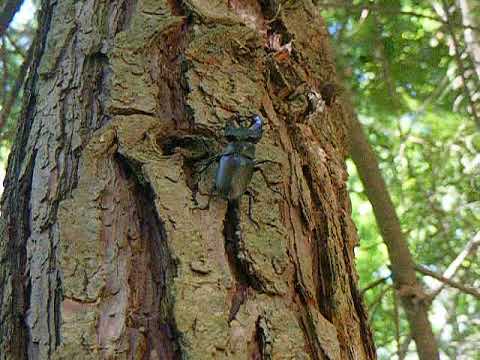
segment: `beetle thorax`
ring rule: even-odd
[[[225,152],[229,154],[234,154],[246,157],[246,158],[253,159],[255,158],[255,144],[253,144],[249,142],[232,142],[227,145],[226,150]]]

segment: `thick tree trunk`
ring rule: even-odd
[[[372,359],[376,356],[357,285],[353,249],[357,242],[345,181],[345,128],[341,104],[321,105],[313,112],[306,94],[334,80],[334,71],[324,27],[317,10],[308,0],[285,3],[280,10],[271,2],[190,0],[180,4],[173,1],[76,2],[71,0],[44,3],[35,62],[27,86],[23,117],[9,163],[3,206],[5,227],[1,250],[0,295],[0,359],[128,358],[171,359],[251,358]],[[257,147],[257,158],[272,160],[253,180],[255,226],[248,218],[246,200],[239,209],[213,198],[209,210],[201,210],[212,183],[212,170],[198,177],[199,159],[206,158],[222,146],[221,134],[226,119],[237,112],[243,114],[260,113],[266,119],[266,133]]]

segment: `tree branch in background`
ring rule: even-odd
[[[451,279],[456,273],[459,268],[465,259],[476,251],[480,245],[480,232],[478,232],[467,244],[463,250],[460,253],[448,267],[443,274],[443,278]],[[433,299],[441,292],[445,285],[445,282],[441,282],[441,284],[437,287],[432,289],[430,296]]]
[[[3,73],[2,79],[1,86],[0,86],[2,94],[1,95],[1,102],[2,110],[4,107],[6,102],[6,98],[8,91],[7,86],[8,82],[9,74],[8,68],[7,53],[5,45],[5,39],[3,38],[2,37],[1,42],[0,56],[1,60]]]
[[[29,67],[32,60],[33,55],[34,43],[32,43],[23,62],[19,71],[18,76],[14,85],[10,93],[8,98],[5,102],[4,106],[0,115],[0,133],[2,133],[12,110],[14,104],[18,97],[26,76]]]
[[[430,276],[440,281],[441,284],[437,287],[434,287],[428,296],[431,302],[436,298],[448,283],[440,279],[445,279],[447,280],[454,276],[457,271],[465,259],[476,251],[480,245],[480,231],[467,243],[465,247],[449,266],[441,276],[423,267],[416,267],[416,270],[427,276]],[[405,360],[412,337],[408,336],[405,340],[399,347],[397,353],[399,360]],[[385,282],[390,276],[388,276],[377,280],[366,286],[362,291],[362,295],[367,291],[372,289]],[[463,287],[467,290],[466,292],[476,297],[480,294],[474,289],[467,287]],[[395,321],[397,321],[398,311],[398,306],[396,300],[396,293],[395,296],[394,302],[395,312]],[[458,285],[459,284],[450,280],[451,286],[462,291],[465,289],[460,289],[452,284]],[[398,331],[396,327],[396,335]],[[398,335],[397,337],[397,344],[398,342]]]
[[[437,4],[433,3],[433,9],[437,12],[438,16],[442,18],[446,26],[448,32],[453,44],[454,58],[458,68],[460,77],[461,77],[463,85],[464,93],[466,97],[469,104],[471,113],[474,121],[478,129],[480,130],[480,117],[477,112],[476,105],[471,92],[468,86],[466,74],[466,69],[462,58],[462,54],[460,50],[460,45],[455,33],[455,31],[451,22],[449,14],[448,5],[445,0],[442,0],[441,7]]]
[[[402,344],[400,350],[398,354],[398,360],[404,360],[407,354],[409,346],[412,340],[412,338],[409,334]]]
[[[479,299],[480,299],[480,292],[473,288],[465,286],[459,283],[445,277],[430,270],[423,266],[417,265],[416,264],[415,268],[417,271],[423,274],[434,278],[446,284],[463,292],[471,295]]]
[[[475,32],[469,27],[474,26],[474,19],[469,1],[467,0],[456,0],[461,13],[462,23],[465,28],[463,33],[467,51],[472,61],[478,79],[480,82],[480,40]]]
[[[356,166],[367,196],[372,206],[383,240],[387,246],[395,289],[397,290],[406,314],[412,336],[415,341],[420,360],[426,360],[439,359],[438,347],[428,316],[428,308],[429,304],[425,302],[426,295],[416,278],[415,265],[403,234],[397,214],[386,185],[379,168],[378,160],[365,135],[362,127],[349,101],[345,98],[345,107],[349,113],[346,117],[348,122],[349,128],[348,134],[350,143],[350,154]]]
[[[2,7],[1,5],[0,12],[0,37],[2,37],[7,29],[15,14],[19,9],[23,1],[24,0],[5,0],[5,1]]]
[[[5,32],[5,37],[14,49],[16,53],[17,53],[23,57],[21,58],[25,58],[25,56],[24,49],[20,48],[12,38],[9,31]]]
[[[361,291],[362,296],[363,296],[365,292],[374,288],[381,284],[382,284],[391,277],[390,275],[385,277],[384,277],[377,280],[368,285],[363,289]]]
[[[385,43],[382,37],[383,25],[380,21],[377,14],[372,15],[374,25],[375,25],[374,31],[376,47],[378,53],[377,57],[380,63],[381,63],[383,79],[386,85],[387,91],[389,96],[391,100],[395,106],[395,110],[399,110],[401,106],[399,99],[400,98],[397,93],[394,79],[391,75],[391,68],[389,60],[386,53]],[[402,135],[402,131],[399,127],[399,134]]]
[[[369,321],[371,326],[375,312],[382,300],[386,293],[390,290],[391,290],[391,286],[386,286],[372,302],[369,306]]]
[[[353,107],[349,104],[345,109],[352,112],[347,118],[351,123],[349,133],[351,145],[350,154],[355,164],[367,196],[372,205],[377,223],[384,241],[388,248],[388,253],[392,267],[392,278],[396,292],[397,302],[394,306],[398,307],[398,298],[401,302],[410,328],[410,335],[399,341],[399,332],[397,328],[390,328],[389,333],[393,334],[391,344],[396,339],[397,344],[396,351],[400,360],[406,357],[412,338],[415,342],[420,359],[439,359],[438,348],[428,317],[428,310],[431,304],[431,297],[426,294],[416,279],[417,271],[406,241],[407,236],[402,231],[399,220],[379,168],[377,158],[368,142]],[[415,16],[437,21],[439,30],[449,33],[439,26],[448,22],[442,18],[430,9],[426,9],[424,14],[400,11],[393,7],[386,9],[381,5],[355,5],[354,10],[343,0],[333,1],[333,7],[342,7],[346,13],[360,14],[363,9],[362,20],[367,15],[369,10],[378,17],[382,14]],[[429,103],[444,96],[450,86],[448,74],[440,81],[433,82],[435,89],[430,96],[414,115],[422,112],[428,107]],[[390,96],[395,88],[392,83],[388,84],[388,61],[385,67],[385,58],[377,57],[383,67],[383,73]],[[455,27],[458,36],[458,30],[472,25],[462,26],[458,18],[447,19],[450,27]],[[362,292],[375,288],[378,294],[378,286],[384,283],[385,279],[378,279],[366,286]],[[377,296],[370,307],[374,311],[381,300]],[[410,137],[412,127],[403,129],[404,138]],[[396,321],[399,312],[395,311],[394,316],[390,321]],[[377,21],[377,31],[379,20],[386,21],[384,17],[380,17]],[[402,274],[402,278],[397,278],[397,274]],[[373,29],[369,28],[370,36]],[[350,97],[346,96],[347,104]],[[423,144],[423,138],[418,142]],[[316,5],[323,5],[320,1]]]

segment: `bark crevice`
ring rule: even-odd
[[[253,292],[264,294],[275,295],[265,282],[261,275],[255,271],[255,267],[245,248],[241,223],[240,200],[228,201],[223,230],[225,250],[232,275],[236,282],[229,313],[228,322],[232,321],[242,306]]]
[[[225,249],[231,270],[234,277],[239,284],[249,287],[257,291],[262,293],[266,292],[263,282],[253,270],[249,260],[243,249],[243,244],[240,214],[239,200],[235,201],[229,201],[224,222],[224,227]]]
[[[150,258],[149,268],[153,283],[153,289],[151,309],[144,308],[140,309],[142,313],[135,314],[135,306],[131,304],[131,309],[134,313],[128,322],[135,329],[144,328],[143,333],[147,338],[147,355],[154,350],[161,359],[173,360],[182,358],[181,347],[181,334],[178,330],[173,313],[174,300],[171,289],[177,270],[177,264],[169,249],[167,235],[164,222],[158,214],[155,203],[157,196],[149,183],[142,178],[137,177],[140,164],[135,165],[132,160],[126,160],[121,154],[116,154],[115,158],[122,174],[132,185],[131,189],[139,224],[139,237],[148,241],[147,247]],[[144,312],[149,310],[153,312],[149,314]]]
[[[129,26],[136,5],[138,0],[123,0],[121,4],[118,8],[116,16],[117,16],[116,27],[114,34],[117,34],[118,32],[125,31]]]
[[[251,358],[257,360],[272,360],[272,340],[270,325],[266,316],[260,315],[257,319],[255,326],[255,333],[254,337],[256,344],[256,348],[254,353]]]
[[[313,231],[315,241],[313,242],[312,246],[316,283],[316,297],[319,309],[322,314],[327,320],[332,321],[333,317],[332,310],[334,306],[333,302],[333,296],[334,290],[331,284],[335,284],[335,271],[332,267],[331,261],[329,257],[328,244],[328,220],[325,215],[325,211],[324,206],[314,182],[313,176],[309,167],[304,165],[302,168],[302,172],[310,192],[311,197],[316,209],[315,220],[315,227]]]
[[[325,353],[318,339],[316,326],[309,309],[308,295],[304,285],[299,277],[299,269],[295,269],[294,281],[296,293],[295,299],[299,310],[299,323],[306,341],[306,343],[309,347],[309,353],[314,360],[319,360],[326,359]]]

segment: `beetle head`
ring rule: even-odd
[[[263,134],[263,120],[260,116],[256,114],[252,116],[247,118],[237,117],[228,121],[226,125],[224,134],[226,139],[230,142],[246,142],[257,143],[261,138]],[[248,121],[249,126],[243,126]]]

